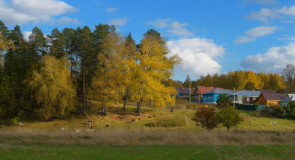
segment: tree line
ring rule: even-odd
[[[136,114],[140,115],[141,106],[148,103],[157,106],[173,105],[175,101],[173,94],[176,94],[174,87],[170,83],[174,65],[181,61],[177,56],[167,57],[168,49],[165,42],[157,30],[150,29],[144,34],[140,44],[136,44],[130,32],[126,37],[117,32],[115,27],[111,25],[101,24],[96,25],[92,32],[88,26],[74,28],[64,28],[61,32],[56,28],[52,30],[51,34],[45,36],[39,27],[35,27],[27,40],[25,40],[21,31],[20,26],[15,26],[13,30],[9,30],[1,20],[0,23],[0,118],[11,118],[15,117],[38,118],[46,120],[54,118],[62,118],[67,115],[72,114],[85,114],[89,113],[89,99],[99,102],[99,104],[96,110],[100,110],[104,115],[108,115],[108,108],[113,103],[118,101],[122,103],[122,109],[126,109],[126,104],[130,101],[136,104]]]
[[[260,72],[256,73],[251,70],[247,71],[240,70],[236,71],[230,71],[230,72],[218,75],[218,74],[211,75],[209,74],[205,76],[200,76],[199,80],[192,81],[188,74],[184,82],[178,81],[174,82],[175,86],[189,88],[191,87],[194,88],[197,86],[206,86],[210,87],[211,86],[215,87],[228,89],[245,90],[266,89],[270,90],[274,90],[278,92],[295,92],[295,85],[293,86],[295,79],[295,67],[291,64],[287,64],[285,68],[282,71],[281,75],[277,73],[268,73]]]

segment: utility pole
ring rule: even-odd
[[[190,85],[189,88],[189,103],[191,103],[191,82],[188,84]]]
[[[234,108],[236,108],[236,88],[234,86]]]
[[[198,88],[199,96],[199,105],[201,102],[201,97],[200,90]]]

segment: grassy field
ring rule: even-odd
[[[94,124],[93,125],[95,130],[105,130],[105,125],[109,123],[111,127],[108,129],[118,129],[131,130],[135,129],[156,130],[166,129],[175,130],[179,130],[200,131],[205,130],[199,126],[196,126],[195,122],[191,120],[194,114],[195,110],[191,108],[187,109],[187,105],[178,105],[174,108],[174,112],[170,112],[170,108],[142,107],[142,115],[139,117],[135,115],[135,106],[128,106],[126,111],[123,111],[121,104],[108,109],[110,114],[106,117],[98,114],[89,114],[86,116],[81,116],[71,117],[64,120],[58,119],[51,121],[24,121],[22,126],[10,126],[0,125],[0,130],[13,130],[23,128],[40,131],[59,131],[62,127],[66,126],[69,131],[84,131],[90,128],[84,124],[89,120],[93,120]],[[238,127],[232,128],[233,130],[262,131],[295,131],[295,121],[291,120],[275,118],[270,118],[257,116],[255,112],[247,112],[241,111],[241,116],[245,119]],[[214,130],[227,130],[221,126]],[[275,122],[275,125],[272,125],[272,122]]]
[[[249,146],[223,146],[218,145],[214,146],[202,145],[166,146],[153,145],[151,146],[109,146],[105,147],[97,146],[82,146],[72,145],[68,146],[54,145],[0,145],[0,155],[1,159],[10,160],[18,159],[27,160],[36,160],[40,159],[44,160],[59,159],[64,159],[79,160],[83,159],[92,160],[92,159],[115,160],[119,159],[124,160],[177,160],[181,159],[186,160],[219,160],[223,159],[232,160],[274,160],[283,159],[290,160],[295,159],[295,155],[294,154],[295,150],[294,146],[284,145],[271,145]]]
[[[143,107],[141,117],[136,116],[134,106],[128,106],[127,110],[123,112],[121,104],[108,109],[110,114],[106,117],[98,114],[89,114],[86,116],[80,116],[70,117],[64,120],[58,119],[51,121],[22,121],[22,125],[11,125],[13,126],[0,125],[0,159],[106,159],[215,159],[254,159],[261,160],[295,159],[295,121],[291,120],[274,118],[261,117],[255,112],[249,112],[239,111],[244,120],[238,127],[231,128],[229,132],[225,128],[221,126],[209,132],[191,120],[195,112],[194,108],[181,103],[174,108],[174,112],[170,112],[170,108],[165,108]],[[88,120],[93,120],[94,132],[86,132],[91,127],[85,124]],[[110,128],[105,128],[105,124],[110,124]],[[275,121],[275,125],[271,124]]]

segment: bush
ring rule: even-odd
[[[275,113],[272,107],[266,107],[262,109],[261,114],[262,116],[269,117],[275,117]]]
[[[196,109],[195,116],[191,119],[196,122],[197,122],[197,126],[200,123],[202,127],[206,127],[208,131],[218,126],[216,119],[215,121],[215,107],[209,106],[203,106]]]
[[[243,118],[240,116],[238,111],[232,106],[228,106],[226,107],[220,108],[218,112],[216,114],[216,121],[226,127],[227,127],[228,131],[232,126],[237,126],[239,123],[243,121]]]
[[[172,118],[168,117],[170,118],[165,117],[167,118],[163,117],[165,118],[159,118],[150,122],[146,123],[145,126],[150,127],[179,127],[186,126],[187,122],[185,118]]]
[[[187,109],[193,109],[194,110],[198,108],[200,106],[196,103],[190,103],[186,105]]]
[[[8,120],[8,125],[17,125],[19,123],[20,119],[20,117],[15,117]]]

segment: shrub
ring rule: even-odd
[[[186,126],[187,122],[185,118],[179,118],[165,117],[167,118],[163,117],[165,118],[159,118],[155,120],[149,122],[145,124],[145,126],[150,127],[179,127]]]
[[[232,106],[228,106],[226,107],[220,108],[218,112],[216,114],[216,121],[224,126],[229,130],[231,126],[236,126],[241,122],[243,121],[242,117],[240,116],[238,111]]]
[[[200,106],[198,104],[194,103],[190,103],[186,105],[187,107],[187,109],[193,109],[194,110],[198,108]]]
[[[202,127],[206,127],[208,131],[218,126],[216,119],[215,121],[215,107],[209,106],[208,107],[202,106],[203,107],[198,107],[195,113],[195,116],[191,119],[196,122],[197,122],[197,126],[200,123]]]
[[[273,108],[269,107],[266,107],[261,110],[261,115],[267,117],[274,117],[275,115]]]
[[[231,104],[231,100],[229,99],[228,99],[227,95],[223,94],[221,94],[219,98],[216,103],[217,103],[217,107],[219,108],[226,107]]]

